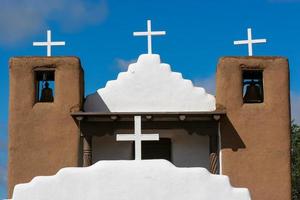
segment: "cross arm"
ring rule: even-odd
[[[158,141],[159,139],[159,134],[142,134],[141,136],[141,140],[144,141],[155,141],[153,140]]]
[[[251,41],[253,42],[251,43],[266,43],[268,41],[265,39],[256,39]]]
[[[47,42],[33,42],[33,45],[36,46],[44,46],[48,44]]]
[[[244,44],[248,44],[250,42],[247,40],[241,40],[239,41],[234,41],[234,45]]]
[[[148,35],[148,32],[133,32],[133,35],[136,36],[144,36]]]
[[[150,32],[150,35],[155,35],[153,36],[158,35],[165,35],[166,33],[166,31],[152,31],[154,32]],[[133,32],[133,35],[136,36],[147,36],[149,33],[147,32]]]
[[[59,41],[55,42],[51,42],[51,44],[52,46],[57,45],[65,45],[65,42],[63,41]]]
[[[116,136],[116,140],[119,141],[134,141],[135,139],[135,138],[133,134],[117,134]]]
[[[153,35],[165,35],[166,33],[166,31],[155,31],[150,33]]]

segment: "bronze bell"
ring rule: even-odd
[[[53,92],[51,88],[49,88],[49,84],[46,80],[44,86],[45,87],[43,87],[41,95],[40,102],[53,102]]]
[[[253,82],[252,80],[249,85],[246,88],[246,90],[244,98],[244,102],[249,103],[258,103],[262,102],[262,98],[261,89],[259,85],[255,84],[254,80]]]

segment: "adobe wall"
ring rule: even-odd
[[[40,175],[54,175],[60,168],[71,166],[78,166],[80,136],[76,125],[69,112],[81,110],[84,92],[83,73],[79,59],[75,57],[15,57],[10,60],[10,70],[9,125],[9,141],[8,184],[9,196],[11,196],[14,186],[19,183],[29,182],[34,177]],[[43,68],[54,67],[55,73],[55,93],[54,102],[50,103],[43,103],[35,102],[34,68]]]
[[[253,200],[264,200],[268,199],[277,200],[291,200],[290,143],[290,111],[289,88],[289,68],[287,59],[280,57],[224,57],[219,60],[217,72],[216,97],[218,107],[226,107],[227,119],[221,120],[222,154],[222,164],[223,174],[228,175],[233,185],[237,187],[245,187],[249,188]],[[244,67],[251,69],[258,68],[263,70],[264,98],[264,102],[257,104],[243,104],[242,95],[242,68]]]

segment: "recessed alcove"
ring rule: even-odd
[[[209,166],[210,160],[209,161],[210,149],[209,136],[204,134],[196,133],[189,134],[186,130],[182,129],[165,130],[161,129],[154,129],[149,130],[143,130],[143,134],[159,133],[161,139],[163,140],[161,142],[153,141],[146,141],[142,143],[142,159],[164,159],[168,160],[173,163],[176,167],[203,167],[209,170]],[[92,145],[93,149],[92,153],[93,163],[95,163],[100,160],[134,160],[134,142],[126,141],[121,141],[123,142],[116,141],[116,134],[107,134],[100,136],[94,136]],[[116,132],[118,133],[132,133],[134,130],[126,130],[122,130]],[[166,142],[166,138],[170,141],[169,145],[164,145],[167,149],[162,148],[163,145],[158,145]],[[150,151],[150,146],[154,147],[161,146],[161,149],[155,148]],[[170,155],[168,159],[165,154],[169,151]]]
[[[35,101],[38,102],[46,103],[47,102],[52,102],[54,101],[55,91],[55,72],[52,68],[51,70],[47,69],[45,70],[37,70],[33,73],[35,73]]]
[[[155,141],[149,143],[153,147],[148,147],[148,151],[152,149],[155,145],[161,146],[151,152],[151,157],[145,157],[142,159],[164,159],[168,160],[178,167],[203,167],[215,173],[218,173],[218,153],[219,149],[218,136],[218,121],[214,117],[226,114],[222,111],[214,111],[216,112],[183,113],[151,113],[151,120],[147,119],[148,113],[94,113],[80,112],[71,114],[75,119],[80,121],[79,126],[82,134],[89,145],[88,149],[86,149],[87,146],[83,147],[84,151],[84,155],[90,155],[90,162],[91,164],[101,160],[134,160],[134,141],[117,141],[117,135],[128,134],[134,134],[134,116],[140,115],[142,119],[142,134],[159,134],[159,138],[162,138],[163,145],[155,144]],[[142,155],[148,146],[142,143]],[[180,120],[178,116],[185,115],[185,120]],[[117,116],[117,119],[112,119],[111,116]],[[217,166],[212,166],[213,162]],[[167,153],[171,154],[166,157]]]
[[[264,100],[263,80],[263,70],[258,70],[242,70],[242,86],[243,102],[246,103],[262,103]]]

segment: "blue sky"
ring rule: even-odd
[[[214,93],[214,76],[218,60],[221,56],[234,55],[238,56],[247,55],[247,46],[234,46],[232,41],[247,38],[247,27],[252,27],[253,38],[267,38],[268,44],[254,45],[254,55],[283,56],[290,58],[291,93],[293,117],[299,124],[300,120],[300,87],[299,83],[300,71],[300,0],[232,0],[228,1],[220,0],[201,1],[191,0],[170,0],[166,1],[156,0],[149,1],[133,0],[54,0],[50,1],[34,0],[1,0],[0,5],[0,82],[1,86],[0,111],[0,198],[6,197],[5,191],[7,154],[7,132],[9,85],[8,62],[10,57],[17,56],[46,56],[46,48],[32,46],[33,41],[46,41],[46,30],[51,28],[53,40],[58,41],[62,40],[66,41],[66,47],[53,47],[53,55],[66,56],[76,56],[80,57],[85,73],[85,84],[86,94],[92,93],[97,89],[104,86],[107,81],[115,78],[120,71],[124,71],[129,63],[135,61],[140,54],[146,53],[146,37],[132,37],[132,31],[144,31],[146,27],[146,20],[151,18],[153,30],[166,30],[167,36],[153,37],[153,52],[161,55],[162,61],[171,64],[173,71],[180,71],[186,79],[190,79],[197,85],[204,86],[209,92]]]

